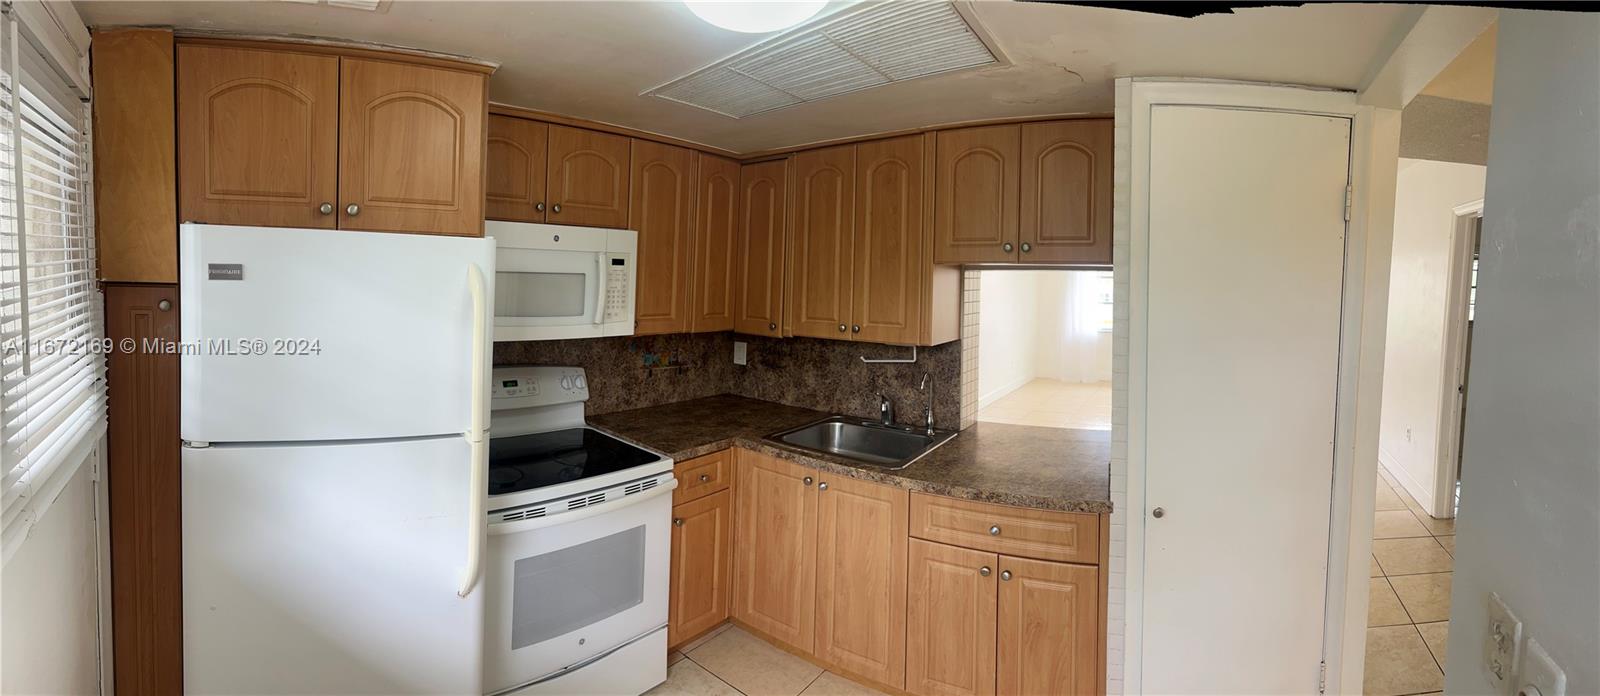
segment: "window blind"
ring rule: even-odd
[[[0,516],[3,520],[4,557],[9,557],[63,486],[93,452],[106,426],[102,301],[96,281],[89,169],[88,110],[49,62],[20,35],[14,18],[8,12],[3,18],[3,53],[0,57],[0,402],[0,467]]]

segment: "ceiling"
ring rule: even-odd
[[[993,118],[1111,112],[1115,76],[1206,77],[1357,89],[1374,73],[1418,14],[1400,5],[1319,5],[1253,8],[1189,19],[1128,10],[990,0],[961,4],[1010,63],[910,80],[738,119],[639,94],[773,36],[733,33],[702,22],[679,1],[538,1],[506,2],[393,0],[376,13],[278,0],[252,2],[81,0],[74,3],[90,26],[158,25],[264,34],[294,34],[367,41],[477,57],[502,64],[489,83],[494,101],[650,131],[741,153],[745,153],[925,126]],[[851,11],[851,3],[835,0],[827,11]]]
[[[1496,25],[1491,25],[1470,44],[1420,92],[1425,95],[1484,105],[1491,104],[1492,100],[1496,38]]]

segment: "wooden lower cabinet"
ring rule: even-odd
[[[995,694],[996,677],[997,555],[916,539],[909,541],[906,634],[906,691],[931,696],[966,696]]]
[[[1001,556],[999,560],[999,601],[997,649],[998,659],[996,693],[1003,695],[1064,694],[1094,694],[1099,692],[1099,569],[1095,567]]]
[[[800,651],[810,653],[813,647],[815,614],[817,501],[814,471],[782,459],[743,449],[737,451],[736,508],[733,617],[753,628]]]
[[[673,507],[668,636],[668,646],[675,647],[719,625],[728,619],[732,542],[733,497],[730,491],[722,490]]]
[[[844,670],[901,689],[905,672],[906,568],[908,492],[902,489],[819,473],[816,591],[815,656]]]

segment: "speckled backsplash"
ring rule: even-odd
[[[865,364],[859,358],[909,357],[911,348],[806,338],[772,338],[719,333],[504,343],[494,344],[495,365],[571,365],[585,368],[590,387],[589,414],[601,414],[726,393],[730,393],[822,411],[876,418],[879,392],[893,400],[898,422],[920,424],[927,397],[916,389],[924,372],[932,374],[936,397],[934,406],[937,427],[953,429],[960,425],[960,341],[922,349],[916,364]],[[747,342],[747,366],[732,363],[733,341]]]

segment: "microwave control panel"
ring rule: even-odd
[[[607,323],[632,321],[631,302],[631,290],[628,286],[629,271],[626,257],[608,257],[606,280],[605,302],[602,313],[602,322]]]

